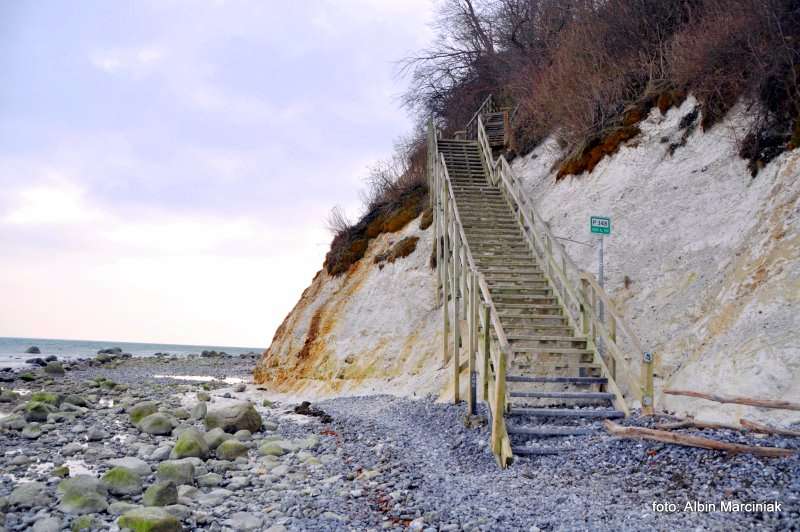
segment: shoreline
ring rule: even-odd
[[[109,362],[77,364],[62,376],[48,376],[38,368],[35,381],[0,383],[4,390],[28,391],[13,402],[0,404],[4,412],[24,407],[36,391],[83,398],[85,407],[63,403],[40,422],[28,421],[9,428],[7,416],[0,423],[0,526],[10,531],[34,529],[58,531],[86,518],[98,529],[118,530],[118,517],[143,503],[143,491],[159,482],[159,468],[169,461],[179,433],[190,428],[209,435],[204,419],[191,419],[203,409],[209,412],[250,401],[260,416],[264,429],[227,435],[243,455],[229,460],[210,449],[204,458],[182,458],[193,464],[193,474],[177,484],[177,499],[157,510],[184,530],[509,530],[606,530],[671,529],[692,527],[781,529],[800,520],[800,460],[734,456],[655,443],[618,440],[598,430],[591,442],[567,454],[518,459],[507,471],[498,469],[487,446],[487,427],[465,428],[463,405],[436,404],[431,398],[413,399],[382,395],[334,398],[312,404],[332,417],[331,421],[294,412],[296,401],[270,401],[270,392],[250,383],[253,358],[113,357]],[[141,491],[131,494],[101,493],[105,506],[84,514],[66,511],[58,489],[65,464],[71,477],[82,473],[101,479],[120,459],[140,468]],[[654,503],[727,500],[773,501],[778,493],[782,512],[657,512]],[[177,426],[164,435],[148,434],[130,422],[132,406],[151,400],[159,401],[161,413]],[[797,439],[756,436],[722,431],[715,438],[800,449]],[[633,417],[624,423],[646,425],[658,421]]]

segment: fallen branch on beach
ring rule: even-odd
[[[758,407],[767,408],[793,410],[800,411],[800,404],[786,401],[748,398],[744,397],[729,397],[713,394],[708,394],[699,392],[680,390],[664,390],[663,394],[684,396],[698,398],[721,403],[739,404]]]
[[[663,430],[672,430],[686,428],[713,429],[726,430],[747,431],[748,428],[741,426],[718,423],[698,421],[690,418],[685,418],[669,423],[664,423],[656,425],[656,429]]]
[[[745,419],[739,419],[742,426],[753,431],[762,433],[796,437],[800,437],[800,431],[796,431],[769,426]]]
[[[716,450],[737,454],[744,453],[767,457],[785,457],[792,456],[797,451],[782,448],[750,446],[719,441],[706,438],[640,427],[626,427],[606,419],[604,426],[609,433],[620,438],[637,439],[644,439],[685,446]]]

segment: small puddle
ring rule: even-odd
[[[208,382],[219,381],[228,384],[235,384],[246,383],[245,379],[234,377],[225,377],[223,380],[216,377],[210,376],[182,375],[154,375],[154,378],[165,378],[195,382]]]

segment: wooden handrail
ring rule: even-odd
[[[444,155],[438,152],[438,147],[435,141],[437,136],[431,120],[429,124],[429,149],[436,150],[429,159],[429,181],[432,185],[431,192],[433,199],[434,211],[441,220],[437,220],[437,251],[439,238],[444,238],[442,258],[444,258],[448,248],[446,241],[450,239],[463,250],[463,257],[465,264],[461,274],[473,276],[477,283],[463,283],[466,290],[473,290],[477,286],[481,301],[488,314],[488,319],[484,329],[485,344],[490,348],[482,350],[485,358],[482,365],[486,388],[491,393],[487,399],[492,421],[491,447],[500,466],[506,468],[512,457],[510,442],[505,425],[504,413],[507,405],[505,374],[506,361],[511,357],[511,348],[501,322],[487,282],[479,270],[469,245],[453,190]],[[445,287],[444,294],[445,327],[447,327],[447,271],[443,275]],[[457,297],[459,280],[453,278],[453,304],[458,305]],[[497,350],[490,349],[492,341],[488,326],[495,331]],[[460,366],[457,358],[453,362],[456,376]],[[445,351],[448,345],[447,330],[445,331]],[[446,257],[443,266],[447,270]],[[454,385],[458,387],[457,376]],[[456,389],[455,394],[457,399],[459,393]],[[474,328],[478,326],[472,319]],[[454,342],[457,337],[454,330]],[[454,328],[460,325],[453,323]],[[474,314],[474,307],[470,312]]]
[[[641,403],[643,414],[653,414],[652,371],[653,359],[651,354],[645,354],[640,341],[604,290],[592,276],[578,267],[520,188],[506,159],[502,154],[494,160],[482,120],[479,115],[477,139],[493,185],[500,187],[514,212],[519,215],[518,221],[533,251],[549,278],[559,301],[566,310],[566,318],[576,330],[591,333],[593,337],[587,339],[595,343],[598,335],[615,362],[613,371],[599,355],[598,361],[609,379],[610,387],[619,390],[615,381],[615,374],[622,374],[625,378],[627,393],[615,392],[619,395],[626,396]],[[616,331],[612,334],[600,319],[596,311],[595,298],[599,298],[606,308],[610,323],[618,324],[632,348],[642,362],[640,379],[636,379],[629,368],[630,360],[624,357],[618,343]],[[579,286],[585,281],[593,297],[588,297]],[[617,406],[627,413],[627,402],[623,401]]]

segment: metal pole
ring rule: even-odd
[[[601,234],[599,237],[598,268],[598,282],[600,287],[604,289],[604,236]],[[599,316],[599,320],[604,324],[604,306],[601,298],[598,305]]]

